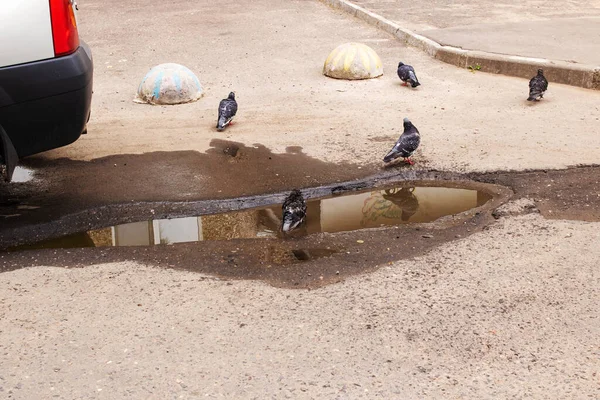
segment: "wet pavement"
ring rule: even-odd
[[[159,267],[185,270],[227,279],[260,280],[277,287],[311,289],[339,282],[354,275],[367,273],[399,259],[408,259],[423,254],[440,245],[476,233],[494,221],[489,213],[475,212],[443,223],[426,226],[420,225],[407,225],[390,228],[374,229],[334,234],[317,234],[287,240],[267,239],[236,239],[224,241],[208,241],[156,246],[138,246],[33,250],[0,253],[0,271],[4,272],[39,265],[47,265],[69,268],[84,267],[112,262],[131,261]]]
[[[23,160],[23,166],[35,172],[35,179],[24,183],[0,184],[0,219],[3,229],[54,220],[62,216],[101,206],[138,202],[185,201],[205,199],[220,199],[270,193],[295,188],[317,186],[322,182],[339,182],[367,176],[376,171],[376,165],[355,166],[357,165],[327,163],[304,154],[301,147],[290,146],[284,154],[274,153],[260,144],[249,146],[234,142],[216,139],[211,142],[211,149],[204,153],[192,151],[155,152],[138,155],[132,154],[110,156],[89,161],[76,161],[68,159],[46,160],[43,155]]]
[[[493,221],[492,210],[507,200],[513,193],[504,187],[473,182],[458,174],[408,168],[401,162],[366,178],[337,183],[336,174],[329,178],[330,184],[302,189],[309,200],[309,218],[304,232],[281,240],[274,233],[278,225],[279,204],[287,192],[230,198],[180,201],[121,201],[112,205],[99,203],[102,199],[77,204],[81,207],[72,213],[61,202],[63,194],[54,190],[35,194],[47,206],[43,209],[34,208],[31,201],[0,201],[4,215],[19,213],[25,217],[29,224],[3,224],[0,233],[2,248],[26,245],[15,251],[0,253],[0,271],[7,271],[40,264],[71,268],[115,261],[136,261],[163,267],[189,270],[225,278],[262,280],[276,286],[299,288],[313,288],[337,282],[350,276],[367,272],[395,259],[415,256],[448,241],[474,233]],[[88,164],[91,168],[80,168],[65,161],[64,171],[81,174],[82,193],[93,191],[94,179],[85,179],[85,174],[94,175],[100,167],[94,163]],[[120,200],[151,189],[143,179],[131,181],[127,186],[124,179],[118,184],[113,183],[104,193],[111,193],[112,188],[126,188],[127,192],[118,194]],[[222,183],[211,190],[216,197],[248,190],[254,182],[244,183],[244,175],[239,173],[240,186],[228,187]],[[228,144],[214,153],[215,159],[227,162],[232,158],[240,157],[243,163],[246,147],[230,152],[232,145]],[[185,175],[186,163],[170,170],[173,176]],[[52,238],[45,249],[33,249],[30,245]],[[155,198],[169,198],[169,192],[154,190]],[[297,151],[281,156],[288,159],[303,158]],[[275,181],[274,185],[260,191],[268,192],[286,183]],[[108,247],[69,248],[65,247],[98,245]],[[189,242],[190,235],[205,240]],[[100,162],[99,166],[110,169],[111,164]],[[114,244],[134,244],[139,245],[118,247]],[[387,188],[383,190],[370,190],[374,187]],[[263,185],[273,184],[264,180]]]
[[[43,165],[43,159],[29,159],[26,166],[33,171],[34,180],[0,186],[0,248],[23,246],[16,251],[0,253],[0,271],[7,271],[35,265],[50,265],[70,268],[109,262],[133,260],[162,267],[190,270],[230,279],[258,279],[276,286],[311,288],[338,282],[349,276],[374,270],[388,262],[414,257],[446,242],[465,237],[492,224],[498,207],[509,199],[527,198],[536,203],[529,212],[541,212],[544,217],[600,221],[600,167],[589,167],[555,170],[461,174],[410,168],[400,163],[381,169],[374,165],[360,168],[325,163],[303,155],[300,148],[290,148],[286,154],[274,154],[262,146],[247,147],[235,142],[215,141],[213,150],[205,154],[193,152],[153,153],[136,156],[118,156],[87,162],[62,160],[55,165]],[[282,240],[276,233],[279,222],[280,203],[292,184],[299,184],[309,201],[309,218],[305,229],[298,235]],[[252,176],[257,171],[272,177],[262,180]],[[313,178],[330,184],[314,186]],[[36,243],[46,241],[44,249],[35,249]],[[110,174],[116,169],[122,170],[121,174]],[[195,174],[208,169],[211,173]]]
[[[313,232],[284,240],[271,237],[256,238],[258,231],[250,229],[240,235],[240,229],[207,229],[208,234],[216,235],[213,240],[167,245],[168,239],[158,237],[159,246],[145,246],[62,249],[54,248],[0,253],[0,270],[7,271],[35,265],[49,265],[71,268],[116,261],[134,261],[166,268],[184,269],[223,278],[261,280],[276,286],[296,288],[314,288],[342,281],[350,276],[369,272],[397,259],[408,259],[424,253],[444,243],[466,237],[493,224],[496,209],[510,198],[531,198],[535,204],[528,212],[540,212],[544,217],[600,221],[600,167],[583,167],[566,170],[534,171],[519,173],[504,172],[462,175],[404,169],[385,171],[373,177],[307,189],[308,197],[316,198],[334,194],[329,200],[358,199],[368,210],[372,197],[384,203],[395,200],[401,204],[398,216],[401,221],[403,213],[413,213],[408,220],[417,216],[412,197],[419,190],[432,189],[441,182],[450,187],[482,190],[495,197],[481,206],[483,198],[474,201],[478,208],[438,219],[434,222],[421,222],[334,233]],[[102,211],[85,212],[88,218],[106,221],[145,217],[137,212],[144,209],[148,220],[164,215],[171,214],[193,215],[194,210],[203,210],[207,213],[256,207],[246,213],[245,221],[255,221],[260,212],[256,208],[263,204],[263,209],[286,195],[282,193],[245,198],[187,202],[156,202],[153,209],[137,204],[119,205],[104,217]],[[402,199],[393,199],[394,191],[365,192],[365,188],[378,184],[385,186],[397,181],[414,181],[417,176],[422,179],[416,189],[400,190]],[[90,246],[101,242],[107,245],[117,239],[106,229],[84,238]],[[80,214],[70,224],[66,218],[63,224],[51,223],[47,225],[73,229],[86,220]],[[154,241],[153,225],[145,222],[147,244]],[[27,232],[34,243],[42,224]],[[64,238],[54,243],[54,247],[69,247]],[[217,226],[224,227],[223,221],[217,217]],[[6,239],[6,231],[3,225],[2,233]],[[168,225],[164,231],[168,238]]]

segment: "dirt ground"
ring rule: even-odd
[[[409,117],[422,133],[422,147],[416,157],[420,166],[455,171],[490,171],[502,169],[557,168],[598,162],[600,110],[600,96],[594,91],[551,83],[545,101],[534,104],[526,101],[528,89],[526,80],[462,70],[432,59],[418,50],[403,46],[389,35],[315,1],[288,1],[274,8],[272,1],[260,0],[240,6],[238,1],[178,1],[176,6],[165,2],[132,0],[125,6],[118,0],[89,0],[80,6],[81,33],[92,48],[96,67],[92,116],[88,135],[70,146],[46,154],[43,158],[85,160],[118,154],[136,154],[156,151],[193,150],[205,152],[214,138],[232,140],[249,146],[258,143],[279,154],[290,146],[301,146],[307,155],[328,162],[355,162],[358,166],[380,161],[402,131],[402,118]],[[151,67],[162,62],[178,62],[196,72],[207,93],[199,102],[175,107],[154,107],[132,103],[132,99],[142,78]],[[330,79],[322,76],[322,66],[328,54],[338,45],[350,41],[362,42],[376,50],[384,64],[384,76],[378,79],[352,82]],[[217,105],[231,90],[235,90],[239,105],[237,124],[223,134],[215,131]],[[402,87],[395,71],[400,60],[414,65],[422,85],[416,91]]]
[[[22,210],[18,220],[1,220],[0,240],[12,232],[104,204],[179,201],[183,203],[281,191],[367,178],[380,171],[379,161],[400,133],[402,117],[409,116],[424,136],[414,170],[399,166],[385,172],[403,178],[434,174],[500,185],[515,193],[512,200],[498,209],[491,207],[448,226],[408,227],[393,234],[385,230],[357,233],[318,236],[294,242],[312,248],[325,238],[345,252],[302,264],[281,264],[266,272],[255,245],[240,243],[237,250],[208,243],[194,249],[186,246],[160,253],[155,249],[82,249],[0,253],[0,394],[11,399],[317,398],[330,399],[488,399],[507,398],[570,399],[597,398],[600,391],[600,291],[600,180],[599,167],[562,169],[572,165],[597,163],[600,156],[600,96],[595,92],[551,83],[543,102],[526,103],[526,80],[465,71],[436,61],[365,24],[314,1],[267,2],[145,1],[88,0],[80,4],[80,31],[95,53],[95,94],[89,133],[72,145],[28,159],[25,164],[39,172],[32,183],[0,185],[0,212],[25,203],[44,207]],[[152,65],[177,61],[196,71],[207,92],[199,102],[175,107],[151,107],[131,102],[139,81]],[[384,61],[385,76],[372,81],[346,82],[323,78],[320,68],[330,49],[349,40],[371,45]],[[233,89],[241,106],[236,124],[222,134],[214,130],[217,103]],[[416,91],[401,87],[394,71],[399,60],[414,64],[422,84]],[[225,150],[233,144],[243,150],[237,159]]]
[[[38,267],[1,274],[0,292],[2,301],[1,386],[6,398],[245,398],[417,399],[462,398],[504,398],[569,399],[595,398],[598,391],[599,346],[598,293],[599,224],[571,221],[555,221],[532,215],[501,219],[488,230],[451,243],[415,259],[396,262],[373,273],[317,290],[284,290],[249,281],[223,281],[196,273],[161,269],[132,262],[99,265],[81,269]]]

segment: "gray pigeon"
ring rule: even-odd
[[[236,114],[238,106],[236,101],[234,92],[230,92],[228,98],[221,100],[219,104],[218,115],[218,121],[216,127],[218,131],[222,131],[227,125],[229,125]]]
[[[384,158],[383,161],[387,163],[402,156],[405,161],[411,165],[415,164],[410,159],[410,157],[418,147],[420,143],[420,134],[416,127],[412,124],[408,118],[404,118],[404,131],[394,146]]]
[[[285,233],[287,233],[297,228],[305,221],[307,208],[305,201],[300,190],[294,189],[286,198],[283,203],[282,208],[283,213],[281,230]]]
[[[537,72],[537,75],[532,78],[529,83],[529,94],[528,101],[539,101],[540,98],[542,98],[548,86],[548,80],[544,77],[543,73],[543,69],[539,68]]]
[[[406,65],[402,62],[400,62],[397,71],[399,78],[403,81],[403,85],[407,86],[407,83],[410,83],[412,88],[419,86],[420,84],[416,76],[414,68],[410,65]]]

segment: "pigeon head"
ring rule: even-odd
[[[234,92],[230,92],[228,98],[228,99],[235,100],[235,94]]]
[[[301,191],[297,189],[293,189],[290,194],[290,197],[298,198],[302,198],[303,197]]]
[[[398,67],[398,68],[404,65],[406,65],[402,62],[399,62]]]
[[[544,69],[540,68],[537,70],[537,74],[542,76],[543,74],[543,70]]]
[[[403,121],[404,130],[407,131],[411,130],[412,127],[413,129],[413,124],[411,122],[408,118],[404,118]]]

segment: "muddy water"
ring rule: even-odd
[[[373,190],[307,201],[307,222],[296,234],[302,235],[324,232],[332,233],[412,223],[423,223],[433,221],[443,216],[456,214],[482,205],[490,199],[490,195],[474,190],[437,187],[401,187],[378,190]],[[281,218],[281,205],[275,205],[270,207],[219,214],[172,219],[160,219],[123,224],[86,232],[82,232],[20,248],[18,249],[117,246],[143,246],[214,240],[225,240],[245,238],[278,238]],[[315,254],[308,256],[298,253],[297,258],[322,256]]]

